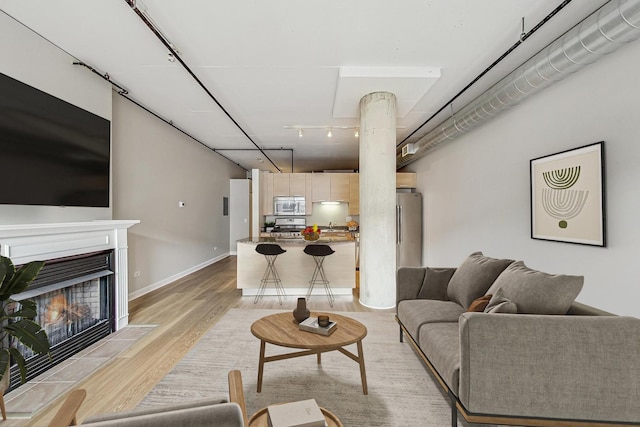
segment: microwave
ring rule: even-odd
[[[305,215],[305,197],[298,196],[284,197],[280,196],[278,197],[274,197],[274,215],[282,215],[286,216],[299,215]]]

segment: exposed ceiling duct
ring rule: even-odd
[[[596,61],[605,54],[612,52],[623,44],[640,37],[640,0],[612,0],[541,51],[444,122],[413,143],[414,154],[402,156],[402,146],[398,151],[396,163],[398,169],[422,157],[446,141],[454,139],[492,118],[502,111],[516,104],[552,84]]]

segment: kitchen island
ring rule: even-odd
[[[317,241],[306,241],[302,239],[277,239],[270,237],[251,238],[237,241],[237,288],[242,289],[243,296],[253,296],[257,294],[259,287],[267,265],[265,257],[254,250],[258,243],[275,243],[280,245],[286,252],[278,256],[275,265],[281,280],[287,296],[305,296],[307,292],[309,283],[316,265],[313,257],[302,252],[307,245],[318,244],[327,244],[336,252],[326,257],[323,265],[326,276],[334,295],[351,295],[355,286],[356,248],[356,241],[342,238],[323,238]],[[312,295],[325,296],[324,287],[315,285]],[[265,291],[265,295],[276,295],[274,285],[268,285]]]

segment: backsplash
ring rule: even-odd
[[[340,203],[336,205],[325,205],[317,202],[313,204],[313,214],[305,217],[307,225],[316,224],[320,226],[328,226],[330,221],[333,225],[342,226],[346,226],[348,214],[348,203]],[[265,217],[265,222],[274,222],[276,217],[271,215]],[[359,222],[359,216],[351,216],[352,220]]]

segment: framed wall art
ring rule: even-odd
[[[604,168],[604,141],[596,143],[530,160],[531,197],[531,238],[538,239],[606,247],[605,219]]]

